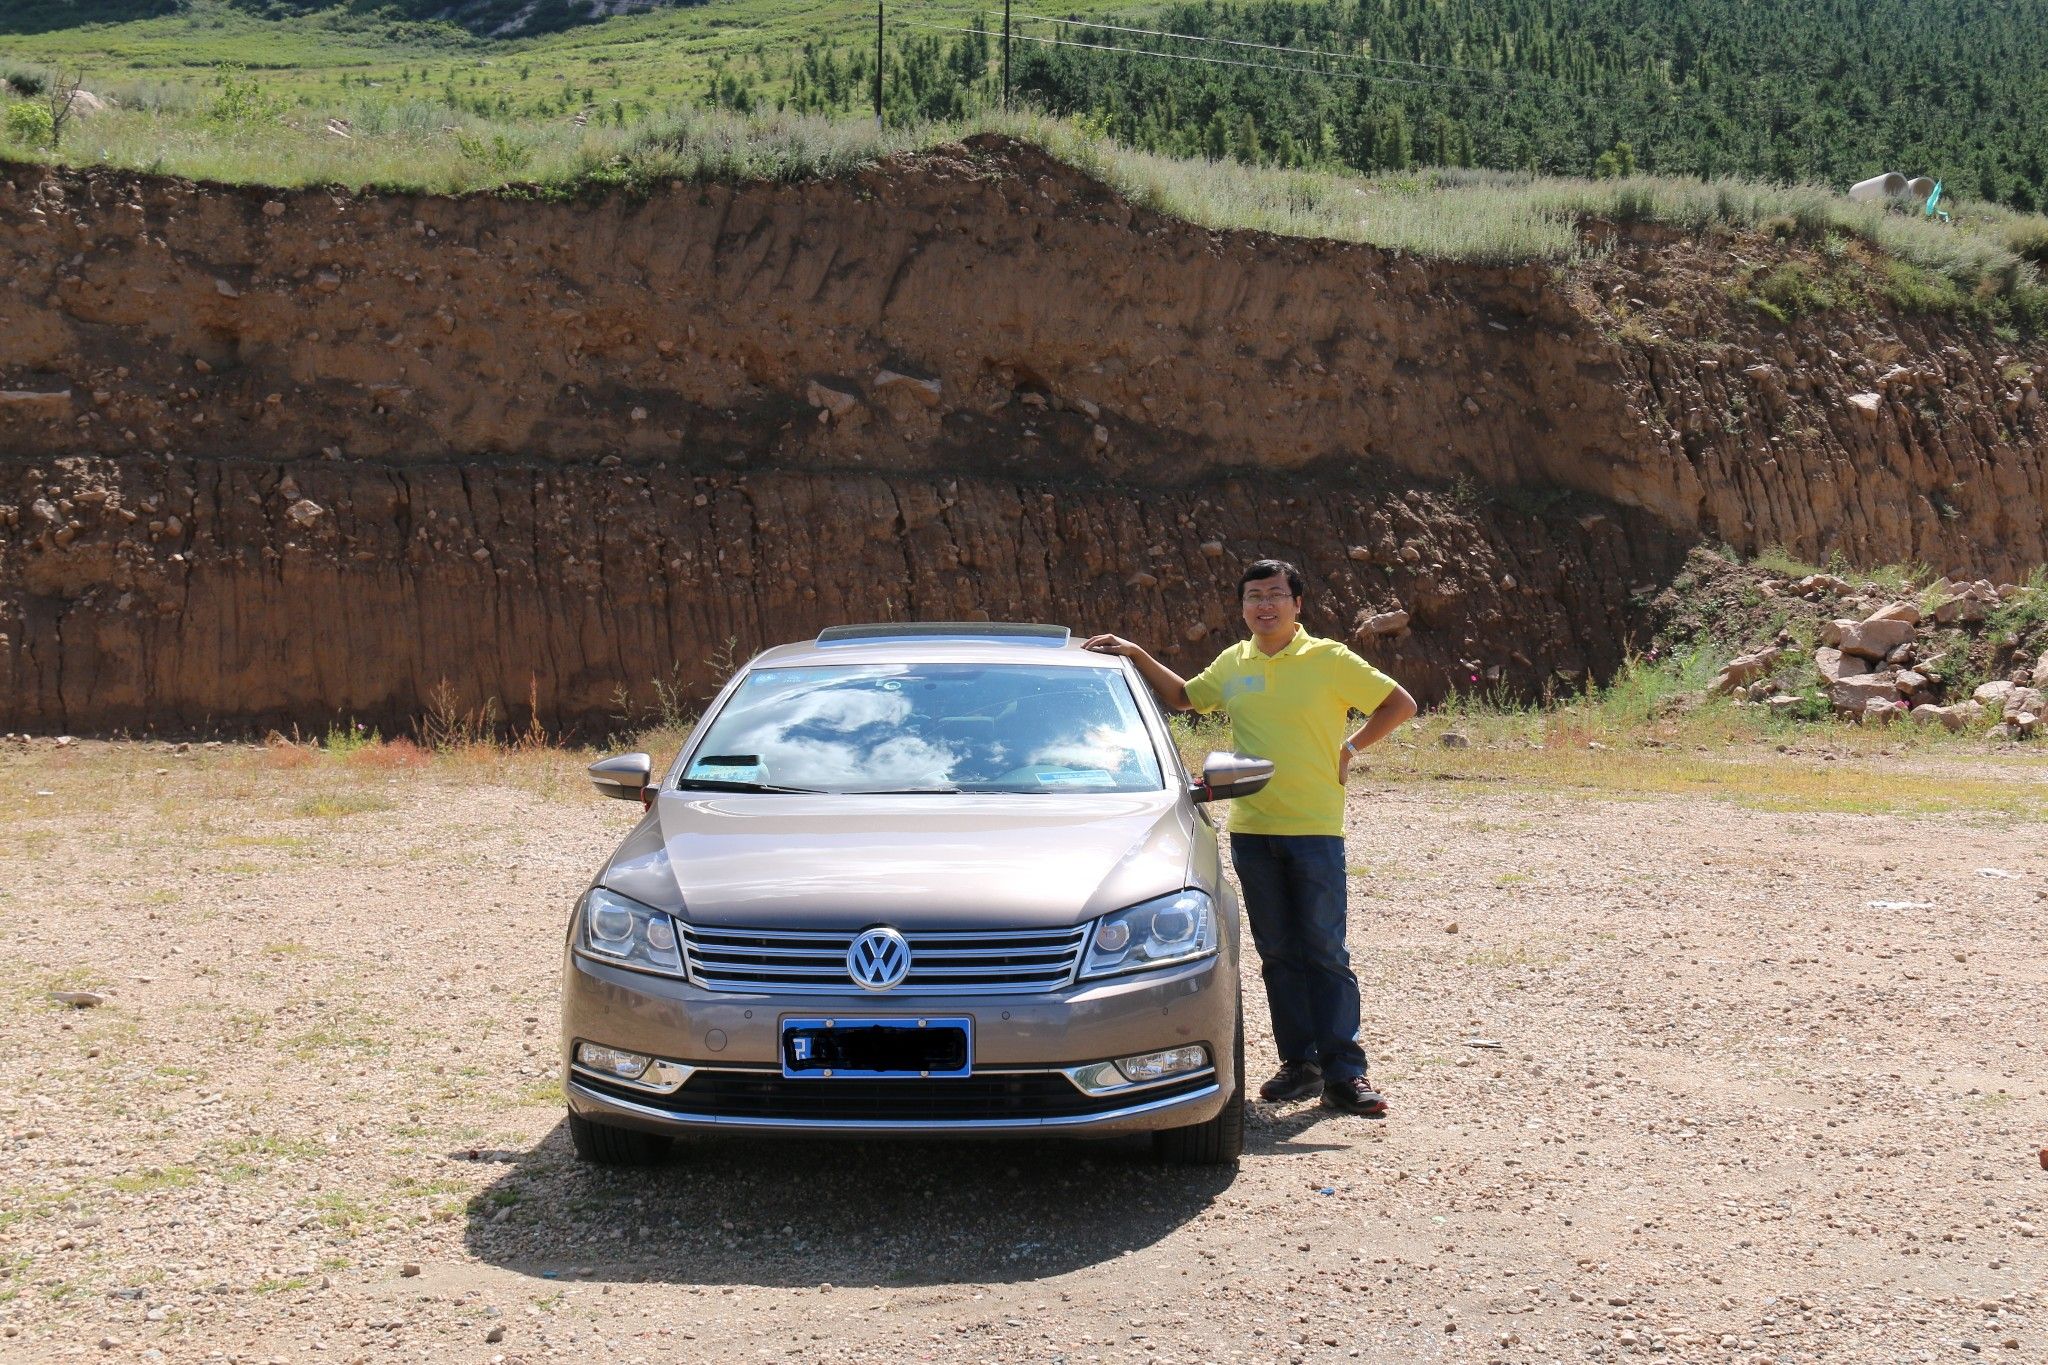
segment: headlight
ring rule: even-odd
[[[631,968],[680,978],[684,976],[676,927],[668,915],[600,887],[585,894],[581,910],[581,947],[589,956]]]
[[[1216,949],[1217,931],[1211,898],[1201,890],[1189,888],[1107,915],[1096,923],[1080,974],[1084,978],[1132,972],[1194,960],[1211,955]]]

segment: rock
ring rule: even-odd
[[[1911,708],[1910,718],[1917,723],[1924,725],[1938,724],[1950,732],[1960,731],[1965,725],[1965,717],[1955,708],[1924,703]]]
[[[286,514],[293,523],[302,528],[309,528],[325,515],[325,509],[308,498],[301,498],[287,506]]]
[[[1826,593],[1836,595],[1844,594],[1850,591],[1851,585],[1844,580],[1834,575],[1823,573],[1816,573],[1793,581],[1790,586],[1793,591],[1802,595]]]
[[[1226,548],[1223,542],[1219,540],[1209,540],[1201,543],[1200,548],[1205,557],[1213,559],[1222,558],[1226,552]]]
[[[406,1263],[401,1266],[400,1273],[402,1277],[418,1277],[421,1273],[421,1266],[417,1263]]]
[[[1348,548],[1347,553],[1349,559],[1356,562],[1370,562],[1373,556],[1370,548],[1362,545],[1354,545]]]
[[[1910,625],[1917,625],[1921,619],[1920,609],[1914,602],[1899,600],[1891,603],[1866,618],[1866,622],[1882,620],[1898,620]]]
[[[1439,737],[1439,742],[1442,747],[1450,749],[1469,749],[1470,741],[1466,735],[1455,731],[1446,731]]]
[[[1845,678],[1830,685],[1826,690],[1830,703],[1839,712],[1860,717],[1865,714],[1869,703],[1874,700],[1883,701],[1889,705],[1897,703],[1897,690],[1892,675],[1879,673]]]
[[[2021,712],[2030,712],[2038,715],[2048,711],[2048,695],[2041,690],[2030,687],[2015,685],[2005,698],[2004,707],[2005,714],[2009,717]]]
[[[807,384],[806,399],[814,407],[822,409],[835,418],[847,416],[858,406],[859,400],[857,396],[812,380]]]
[[[72,392],[69,388],[57,391],[0,390],[0,412],[31,417],[67,417],[71,412]]]
[[[2033,668],[2031,676],[2031,685],[2037,690],[2048,690],[2048,652],[2044,652]]]
[[[212,282],[216,293],[225,298],[235,299],[240,297],[240,291],[227,280],[216,277]]]
[[[498,1324],[491,1327],[487,1332],[484,1339],[487,1344],[495,1344],[503,1341],[506,1334],[506,1330],[503,1324]]]
[[[1875,421],[1881,413],[1883,405],[1883,397],[1874,391],[1849,395],[1847,401],[1852,408],[1862,416]]]
[[[2010,716],[2009,723],[2020,737],[2027,738],[2035,737],[2041,727],[2041,717],[2034,711],[2022,710]]]
[[[1823,681],[1832,684],[1847,678],[1863,675],[1872,671],[1869,661],[1853,656],[1846,656],[1838,649],[1824,647],[1815,652],[1815,667]]]
[[[1993,715],[2002,714],[2006,706],[2008,698],[2015,689],[2011,682],[2001,680],[1980,685],[1974,692],[1971,699]]]
[[[1786,693],[1777,693],[1766,698],[1764,703],[1773,713],[1782,715],[1794,712],[1803,705],[1804,697]]]
[[[1908,669],[1899,671],[1895,676],[1895,682],[1898,689],[1902,694],[1910,695],[1925,690],[1928,685],[1928,679],[1920,673]]]
[[[1888,723],[1898,718],[1904,711],[1904,704],[1895,698],[1872,697],[1867,700],[1862,711],[1862,719],[1867,722]]]
[[[49,993],[49,997],[55,1002],[72,1006],[76,1008],[94,1008],[108,1003],[110,997],[96,992],[77,990],[58,990]]]
[[[1197,622],[1187,627],[1183,633],[1186,640],[1192,643],[1198,642],[1207,636],[1210,629],[1205,623]]]
[[[1838,648],[1845,632],[1857,623],[1848,618],[1836,618],[1825,623],[1820,627],[1817,638],[1822,647]]]
[[[281,200],[272,200],[265,203],[262,209],[263,216],[274,218],[283,216],[286,211],[286,205]]]
[[[1759,680],[1774,667],[1783,653],[1783,649],[1773,646],[1751,654],[1739,656],[1725,663],[1709,689],[1715,693],[1728,693]]]
[[[1410,613],[1404,610],[1395,610],[1366,615],[1357,625],[1357,634],[1375,637],[1401,633],[1408,628],[1411,618]]]
[[[67,748],[75,746],[77,742],[75,736],[65,735],[60,735],[55,738],[54,743],[55,747],[60,748]]]
[[[1895,619],[1873,619],[1849,625],[1841,631],[1838,647],[1845,653],[1875,660],[1884,658],[1893,650],[1914,639],[1914,626],[1906,621]]]
[[[942,395],[941,381],[935,378],[922,378],[886,369],[879,369],[872,384],[876,392],[901,392],[928,409],[940,407]]]

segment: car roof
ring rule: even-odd
[[[1119,657],[1089,652],[1065,628],[991,622],[904,623],[828,628],[815,639],[776,646],[753,658],[748,667],[846,665],[941,662],[1030,664],[1106,668],[1120,667]]]

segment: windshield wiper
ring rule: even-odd
[[[929,794],[962,794],[964,789],[953,786],[922,786],[893,789],[851,789],[844,794],[855,795]]]
[[[741,780],[682,777],[675,784],[675,790],[688,790],[788,794],[825,794],[816,789],[773,785]]]

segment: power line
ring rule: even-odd
[[[1295,75],[1322,76],[1368,83],[1392,84],[1423,88],[1430,88],[1435,83],[1359,72],[1321,71],[1309,67],[1174,53],[1027,35],[1013,32],[1010,40],[1047,46],[1075,48],[1186,62],[1275,71]],[[945,26],[901,22],[899,26],[923,31],[978,35],[1001,39],[1001,32],[981,28]]]
[[[1059,25],[1105,30],[1135,35],[1160,37],[1182,41],[1220,44],[1235,47],[1312,56],[1337,60],[1358,61],[1427,70],[1466,73],[1492,80],[1504,73],[1496,69],[1477,68],[1382,57],[1364,53],[1348,53],[1271,44],[1207,35],[1190,35],[1082,20],[1026,15],[1024,19]]]

